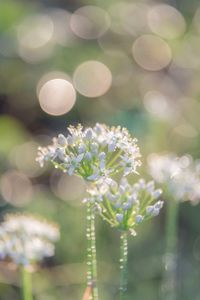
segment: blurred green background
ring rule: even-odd
[[[85,259],[86,242],[85,235],[85,208],[82,202],[85,191],[84,183],[79,179],[65,175],[48,167],[41,169],[35,161],[38,146],[50,143],[52,137],[61,132],[65,134],[67,125],[80,122],[86,125],[92,125],[97,122],[125,126],[138,138],[142,156],[143,166],[141,172],[145,173],[146,158],[151,152],[173,151],[179,154],[189,153],[196,158],[200,158],[200,4],[198,0],[144,1],[91,0],[41,1],[0,0],[0,207],[1,215],[8,211],[23,210],[39,214],[59,223],[61,230],[61,240],[57,245],[55,257],[44,262],[34,276],[34,300],[66,299],[70,300],[81,299],[84,292],[86,268]],[[152,300],[160,299],[162,284],[162,260],[164,248],[164,224],[165,210],[160,217],[147,224],[141,225],[137,238],[130,238],[129,255],[129,291],[127,299],[141,300],[145,299]],[[199,206],[193,207],[188,202],[181,205],[179,227],[178,300],[200,300],[200,239]],[[100,295],[100,299],[108,300],[117,298],[118,279],[119,234],[98,220],[97,229],[97,241]],[[20,299],[20,295],[18,274],[11,264],[0,262],[0,300]]]

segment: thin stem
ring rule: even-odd
[[[22,290],[23,300],[33,300],[32,294],[32,290],[31,273],[26,269],[28,268],[22,267],[21,270],[22,287]]]
[[[92,288],[92,292],[90,298],[90,300],[98,300],[97,276],[97,270],[96,251],[96,246],[95,227],[95,215],[92,209],[91,203],[88,203],[87,206],[87,243],[88,241],[87,250],[87,268],[88,266],[87,275],[87,286]]]
[[[177,298],[176,291],[176,287],[177,283],[176,281],[177,261],[177,234],[178,228],[177,224],[178,220],[178,210],[179,206],[178,202],[177,202],[172,199],[170,202],[169,200],[167,204],[166,227],[166,250],[164,260],[164,264],[165,270],[164,274],[163,291],[163,300],[176,300]]]
[[[120,238],[120,300],[124,300],[126,295],[127,287],[127,271],[128,253],[128,233],[126,232],[122,232]]]
[[[114,163],[122,153],[124,151],[120,150],[119,150],[117,154],[114,155],[112,159],[108,162],[107,167],[107,168],[112,166]]]

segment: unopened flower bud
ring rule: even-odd
[[[142,215],[136,215],[135,220],[137,224],[141,223],[143,220],[144,219]]]
[[[63,147],[67,144],[67,140],[63,134],[59,134],[58,137],[58,144],[62,146]]]
[[[121,223],[122,222],[124,217],[123,214],[116,214],[116,218],[119,223]]]

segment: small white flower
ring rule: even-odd
[[[115,201],[117,196],[113,194],[109,191],[108,190],[107,197],[110,202],[111,202]]]
[[[161,210],[155,207],[154,208],[154,209],[152,213],[152,216],[156,216],[159,215],[160,211]]]
[[[130,209],[132,205],[131,201],[123,203],[123,209],[125,210],[129,210]]]
[[[67,172],[69,176],[72,176],[73,175],[75,170],[75,166],[71,165],[68,170]]]
[[[92,154],[90,152],[86,152],[85,156],[83,157],[88,161],[90,161],[92,158]]]
[[[119,223],[121,223],[122,222],[124,217],[123,214],[116,214],[116,218]]]
[[[98,155],[99,148],[98,144],[93,142],[93,144],[92,142],[90,148],[93,155]]]
[[[74,136],[68,136],[67,138],[67,142],[69,145],[73,145],[74,141],[75,141],[73,137]]]
[[[59,134],[58,137],[58,145],[59,143],[62,147],[66,146],[67,142],[67,140],[63,134]]]
[[[35,217],[28,215],[24,215],[12,214],[10,215],[6,215],[3,222],[1,223],[0,232],[0,255],[1,259],[8,258],[12,260],[18,265],[24,265],[24,266],[40,261],[47,256],[52,256],[54,253],[54,247],[53,243],[59,239],[59,232],[58,228],[54,225],[43,220],[36,219]]]
[[[114,152],[116,147],[116,141],[114,141],[110,143],[108,147],[108,151],[110,152]]]
[[[99,159],[101,160],[105,160],[106,158],[106,153],[105,152],[101,152],[99,155]]]
[[[81,154],[85,152],[87,148],[85,144],[81,144],[78,148],[78,153]]]
[[[77,163],[79,163],[83,160],[84,154],[84,153],[81,154],[80,153],[74,161]]]
[[[141,223],[143,221],[144,217],[141,215],[136,215],[135,220],[137,224]]]
[[[91,140],[93,136],[93,130],[91,128],[87,128],[89,129],[86,129],[85,135],[86,139]]]
[[[155,208],[160,210],[163,206],[164,202],[159,200],[154,206]]]
[[[105,161],[104,160],[100,160],[100,164],[99,165],[100,171],[106,170],[105,169]]]
[[[162,190],[160,189],[156,189],[158,190],[153,191],[152,196],[153,194],[153,197],[157,199],[158,198],[159,198],[162,193]]]
[[[152,214],[152,213],[154,210],[154,206],[152,205],[148,206],[146,208],[146,213],[148,214]]]
[[[63,148],[57,148],[55,154],[56,152],[56,156],[62,161],[65,161],[66,159],[66,154]]]
[[[98,172],[91,175],[86,178],[88,181],[97,181],[99,178],[99,173]]]

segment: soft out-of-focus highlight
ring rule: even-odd
[[[68,135],[67,127],[71,124],[76,127],[78,123],[92,127],[97,123],[126,127],[133,137],[137,137],[142,156],[142,167],[137,171],[149,181],[146,163],[153,153],[176,153],[180,158],[187,153],[197,161],[200,157],[200,5],[198,0],[157,1],[139,0],[109,0],[105,1],[93,0],[41,1],[6,0],[0,2],[0,180],[0,220],[7,212],[29,212],[60,224],[61,239],[56,243],[55,256],[45,258],[36,267],[37,271],[34,275],[34,300],[73,299],[82,299],[85,291],[85,276],[87,267],[83,253],[86,248],[85,231],[85,207],[82,201],[86,194],[87,185],[79,176],[70,176],[56,170],[52,171],[51,166],[47,162],[42,169],[35,160],[39,144],[45,146],[52,144],[52,139],[60,133]],[[163,287],[163,272],[162,268],[165,230],[164,225],[166,210],[164,205],[161,215],[146,226],[141,224],[138,235],[130,242],[128,272],[134,276],[130,277],[127,299],[150,300],[161,299]],[[177,271],[177,300],[199,299],[200,258],[199,205],[193,206],[184,201],[179,210],[179,267]],[[117,271],[118,249],[118,234],[97,218],[97,234],[98,257],[101,298],[107,300],[118,298],[117,289],[119,280]],[[10,260],[0,261],[0,300],[20,299],[20,283],[16,268]],[[138,174],[131,176],[130,184],[135,183],[138,179]],[[77,161],[72,160],[72,164],[75,169]]]

